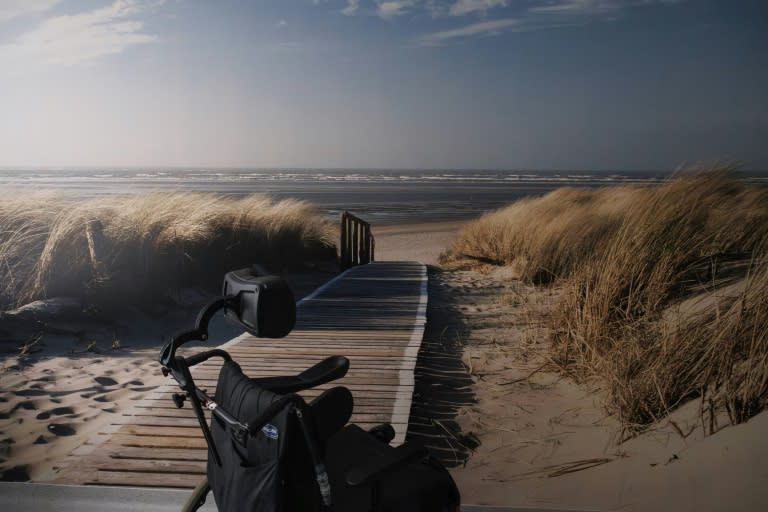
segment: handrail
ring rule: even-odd
[[[344,211],[341,216],[340,264],[342,272],[343,271],[353,266],[370,263],[374,260],[375,239],[371,231],[371,227],[369,223],[355,216],[347,211]]]

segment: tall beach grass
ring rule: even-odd
[[[80,296],[94,303],[109,301],[128,303],[162,298],[178,287],[219,283],[224,271],[258,262],[280,269],[335,258],[333,228],[307,203],[294,200],[275,200],[262,194],[238,199],[203,193],[157,193],[111,196],[83,200],[75,197],[47,192],[32,193],[5,192],[0,202],[0,302],[5,309],[38,299],[64,295]]]
[[[555,316],[553,350],[565,370],[577,378],[598,377],[608,385],[611,409],[618,413],[629,430],[652,423],[689,399],[701,399],[708,413],[711,430],[718,410],[726,410],[734,423],[745,420],[768,406],[768,188],[743,185],[731,172],[719,171],[678,174],[658,187],[624,186],[592,190],[560,189],[540,198],[523,200],[483,217],[464,229],[442,261],[448,265],[490,263],[512,267],[522,279],[538,283],[552,283],[563,288],[562,301]]]

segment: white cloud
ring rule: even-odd
[[[52,8],[62,0],[0,0],[0,22],[23,16],[40,13],[48,10]]]
[[[461,16],[480,11],[484,13],[488,10],[497,7],[503,7],[507,6],[508,2],[507,0],[459,0],[450,7],[450,14],[454,16]]]
[[[413,0],[387,0],[389,1],[377,2],[378,6],[377,13],[378,16],[384,19],[389,20],[406,13],[408,9],[414,5]]]
[[[519,32],[551,29],[584,24],[594,19],[614,19],[620,11],[656,5],[667,5],[680,3],[685,0],[538,0],[534,5],[530,4],[513,18],[507,18],[480,22],[454,29],[431,33],[421,36],[420,43],[428,45],[437,45],[451,39],[485,35],[507,31]],[[473,13],[483,13],[487,10],[496,7],[503,7],[512,3],[507,0],[455,0],[448,12],[455,17]]]
[[[359,0],[347,0],[347,6],[340,12],[345,15],[351,16],[355,14],[359,7]]]
[[[674,0],[567,0],[557,0],[555,1],[547,2],[546,5],[535,6],[530,9],[531,13],[566,14],[576,15],[581,14],[596,14],[609,12],[635,6],[645,6],[656,3],[675,3]]]
[[[448,6],[443,4],[440,0],[426,0],[425,5],[425,9],[428,10],[433,18],[437,18],[445,15],[448,11]]]
[[[35,28],[19,36],[14,42],[0,46],[0,72],[38,65],[57,65],[70,66],[94,60],[106,55],[120,53],[130,46],[158,41],[157,36],[143,32],[143,22],[132,19],[148,5],[138,3],[134,0],[115,0],[111,5],[77,14],[53,17],[44,20]]]
[[[421,38],[422,43],[429,45],[436,45],[447,40],[457,38],[498,33],[511,27],[519,26],[522,22],[518,19],[509,18],[490,21],[479,22],[455,29],[432,33],[426,35]]]

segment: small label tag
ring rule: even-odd
[[[278,428],[271,424],[266,424],[261,430],[263,434],[267,437],[271,439],[277,440],[279,436]]]

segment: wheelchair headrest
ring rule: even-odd
[[[263,276],[258,276],[258,266],[229,272],[225,276],[223,286],[223,295],[238,297],[236,308],[225,308],[225,316],[237,322],[251,334],[258,337],[279,338],[286,336],[294,328],[296,317],[296,307],[294,297],[286,282],[280,277],[271,275]]]

